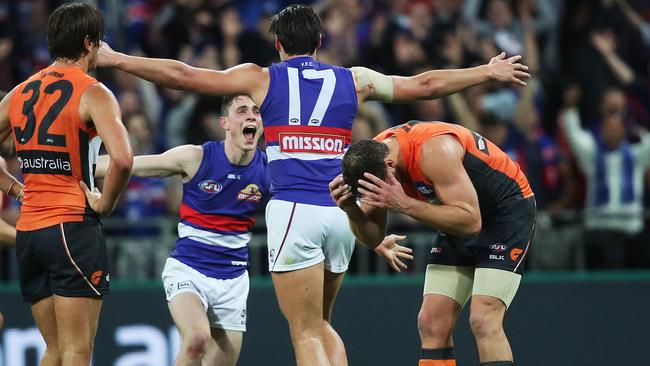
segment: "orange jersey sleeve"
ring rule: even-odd
[[[477,192],[482,211],[491,209],[485,206],[497,206],[504,200],[514,197],[528,198],[534,195],[527,179],[517,163],[511,159],[499,148],[491,142],[475,132],[458,125],[441,122],[428,122],[412,121],[384,131],[374,138],[378,141],[382,141],[393,136],[399,140],[400,152],[406,162],[407,176],[403,181],[403,185],[407,194],[412,197],[422,200],[430,200],[435,198],[432,181],[420,169],[420,159],[432,159],[436,157],[422,156],[422,145],[433,137],[443,135],[450,135],[456,138],[464,149],[463,165]]]
[[[87,87],[98,82],[76,66],[64,67],[55,67],[51,66],[37,73],[18,86],[10,100],[9,116],[17,153],[24,179],[24,198],[20,217],[17,223],[17,229],[22,231],[35,230],[65,222],[74,222],[83,221],[85,217],[98,217],[89,208],[84,194],[79,185],[82,180],[90,187],[94,187],[93,174],[94,166],[101,142],[94,127],[89,127],[79,114],[80,99]]]

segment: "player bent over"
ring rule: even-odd
[[[520,283],[523,265],[533,233],[536,209],[534,197],[528,182],[518,165],[495,145],[478,134],[463,127],[441,122],[423,122],[414,121],[383,131],[373,140],[360,141],[351,146],[343,160],[343,174],[332,181],[330,187],[332,197],[347,214],[357,239],[370,246],[375,246],[384,238],[387,211],[401,212],[441,232],[431,252],[426,272],[423,303],[418,318],[418,325],[422,346],[420,366],[455,365],[452,338],[452,332],[461,309],[471,296],[470,325],[478,345],[481,365],[514,365],[512,353],[502,325],[505,311],[513,299]],[[357,193],[362,197],[360,207],[354,202]]]

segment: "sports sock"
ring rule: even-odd
[[[488,362],[480,363],[480,366],[515,366],[515,365],[514,361],[492,361]]]
[[[454,357],[453,348],[449,347],[450,348],[432,349],[422,349],[419,364],[419,366],[456,366],[456,362]]]

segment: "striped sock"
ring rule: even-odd
[[[419,366],[456,366],[456,362],[454,357],[453,346],[448,348],[434,349],[422,349],[419,364]]]

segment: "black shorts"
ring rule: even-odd
[[[16,246],[20,283],[23,300],[32,304],[53,294],[68,297],[89,297],[100,298],[109,291],[109,272],[105,240],[101,223],[94,220],[80,222],[69,222],[31,231],[17,231]]]
[[[536,206],[534,196],[526,199],[520,199],[510,202],[501,209],[499,213],[490,217],[482,217],[482,229],[478,236],[470,238],[461,238],[448,235],[440,234],[429,255],[428,264],[435,264],[461,266],[470,266],[478,268],[493,268],[522,273],[527,252],[533,236],[536,214]]]

